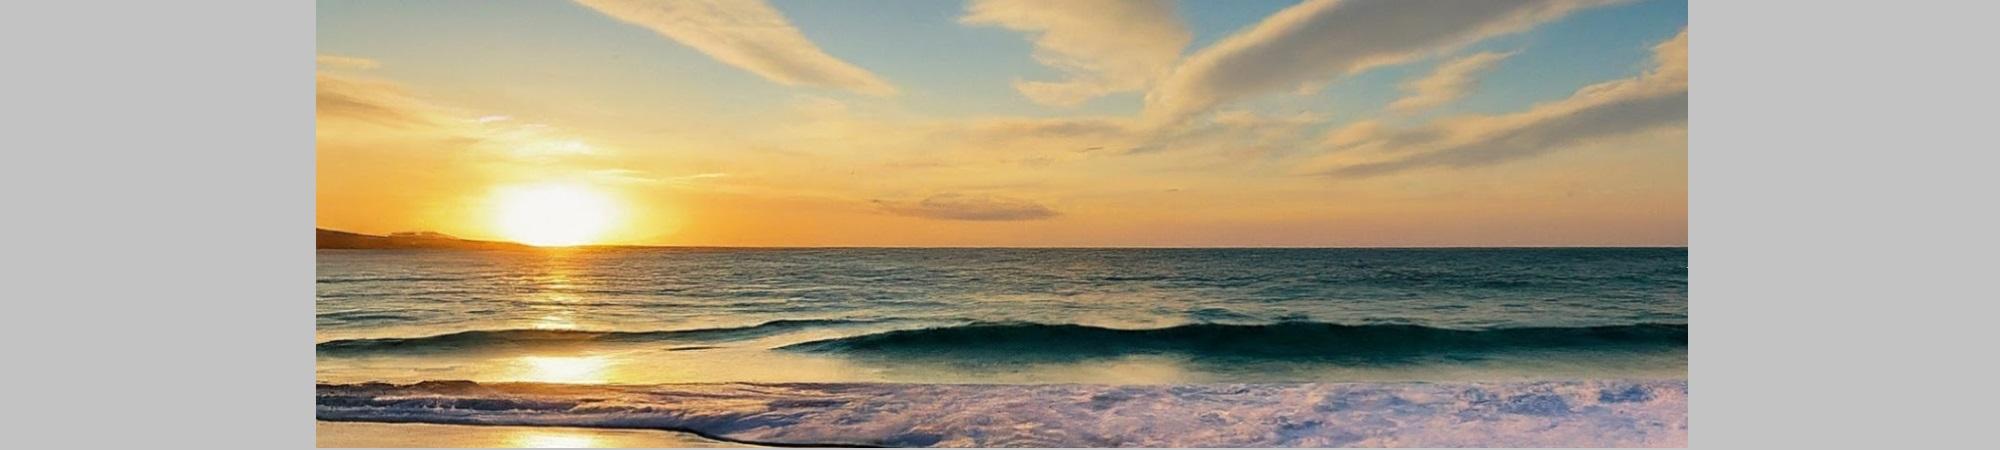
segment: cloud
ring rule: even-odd
[[[1114,93],[1143,90],[1172,66],[1192,36],[1175,13],[1172,2],[1163,0],[1079,1],[1069,0],[973,0],[961,22],[971,25],[991,25],[1030,34],[1034,42],[1034,57],[1038,62],[1062,72],[1067,79],[1059,81],[1015,81],[1015,88],[1036,103],[1055,106],[1075,106],[1090,99]]]
[[[1686,29],[1654,48],[1653,68],[1638,76],[1586,86],[1565,99],[1535,105],[1527,110],[1510,114],[1465,116],[1443,120],[1410,129],[1388,130],[1373,124],[1360,124],[1335,131],[1326,140],[1337,152],[1317,163],[1319,173],[1355,177],[1374,176],[1427,167],[1468,167],[1490,165],[1546,153],[1598,139],[1675,125],[1684,125],[1687,119],[1688,79]]]
[[[1310,147],[1310,136],[1306,131],[1322,123],[1324,118],[1316,114],[1305,112],[1288,115],[1264,115],[1245,110],[1226,110],[1215,113],[1210,120],[1150,135],[1146,142],[1131,148],[1128,153],[1179,152],[1199,152],[1225,155],[1235,159],[1247,159],[1275,154],[1298,148]]]
[[[363,58],[321,54],[317,55],[316,62],[321,68],[330,69],[345,69],[366,70],[378,68],[380,66],[379,62],[369,59]]]
[[[979,120],[968,122],[963,125],[970,138],[988,140],[1043,138],[1115,139],[1125,137],[1129,130],[1124,120],[1115,118],[1093,117],[1066,117],[1062,118],[1004,118]]]
[[[428,141],[440,153],[478,152],[490,162],[518,162],[537,165],[559,160],[579,164],[603,159],[608,152],[583,138],[554,127],[537,123],[518,123],[503,115],[484,115],[428,101],[391,82],[322,72],[316,74],[316,134],[325,142],[355,143],[359,142]]]
[[[646,28],[725,63],[787,86],[807,85],[841,89],[873,95],[894,95],[896,89],[872,73],[827,54],[809,40],[778,11],[761,0],[685,0],[663,1],[629,0],[575,0],[581,4],[618,20]]]
[[[1015,221],[1044,219],[1058,216],[1056,212],[1040,204],[1027,200],[981,195],[965,195],[953,193],[936,194],[915,203],[878,200],[873,202],[890,214],[941,220],[984,221]]]
[[[421,103],[411,98],[396,86],[385,83],[351,79],[320,73],[316,75],[316,116],[318,120],[351,120],[392,127],[410,127],[432,125],[436,120]]]
[[[1223,110],[1199,122],[1169,129],[1144,130],[1130,118],[1116,117],[995,118],[942,122],[931,125],[929,149],[946,149],[963,154],[1008,155],[1027,161],[1051,162],[1131,155],[1165,153],[1221,155],[1233,160],[1279,155],[1317,147],[1312,131],[1324,124],[1325,116],[1305,111],[1287,114],[1272,114],[1243,110]]]
[[[1407,95],[1390,103],[1387,107],[1390,111],[1401,114],[1410,114],[1450,103],[1461,98],[1477,85],[1479,76],[1514,53],[1482,52],[1442,63],[1426,76],[1404,83],[1401,87]]]
[[[1522,31],[1581,9],[1609,3],[1601,0],[1310,0],[1281,11],[1250,27],[1188,57],[1147,94],[1144,116],[1153,127],[1178,124],[1222,104],[1257,95],[1295,90],[1343,75],[1387,65],[1401,64],[1495,36]]]

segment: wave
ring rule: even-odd
[[[1301,321],[1254,324],[1201,323],[1150,329],[1121,329],[1082,325],[1017,322],[964,322],[948,326],[898,329],[784,345],[777,350],[857,357],[916,359],[1055,361],[1134,355],[1177,355],[1207,359],[1258,359],[1321,360],[1356,363],[1396,362],[1426,358],[1454,360],[1473,359],[1495,353],[1532,351],[1593,352],[1676,351],[1687,347],[1686,324],[1656,323],[1575,327],[1537,327],[1458,329],[1399,324],[1347,324]],[[383,354],[465,353],[574,349],[623,344],[680,344],[667,350],[687,351],[717,348],[711,344],[768,337],[806,329],[878,324],[908,319],[807,319],[771,321],[749,326],[656,331],[607,331],[540,329],[473,330],[431,336],[329,340],[315,345],[322,356],[361,356]]]
[[[607,331],[535,329],[474,330],[422,337],[343,339],[318,343],[315,350],[322,355],[346,356],[385,353],[465,352],[576,347],[608,343],[692,342],[713,342],[749,339],[774,335],[805,328],[869,324],[881,322],[876,320],[804,319],[800,320],[776,320],[749,326],[657,331]]]
[[[431,276],[360,276],[358,277],[343,277],[321,278],[315,281],[319,284],[371,283],[427,282],[450,282],[467,281],[467,278]]]
[[[319,420],[487,425],[556,426],[675,430],[736,442],[778,445],[921,447],[1383,447],[1678,447],[1687,444],[1687,381],[1592,380],[1564,382],[1083,385],[803,384],[691,384],[636,386],[430,381],[406,385],[378,383],[317,385],[316,416]]]
[[[788,345],[783,350],[839,354],[907,357],[1061,359],[1146,354],[1176,354],[1203,357],[1242,358],[1311,358],[1377,361],[1421,357],[1461,357],[1509,351],[1632,351],[1684,349],[1687,344],[1687,325],[1661,323],[1576,327],[1501,328],[1473,330],[1437,328],[1414,325],[1351,325],[1316,322],[1282,322],[1262,325],[1194,324],[1154,329],[1118,329],[1069,324],[1012,323],[977,323],[947,327],[899,330]]]

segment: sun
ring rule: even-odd
[[[618,217],[619,209],[610,196],[586,186],[559,182],[505,187],[495,191],[494,225],[507,239],[537,246],[569,246],[595,243],[602,239]]]

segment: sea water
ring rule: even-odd
[[[522,251],[320,250],[316,289],[318,376],[325,382],[449,380],[611,383],[741,382],[1123,383],[1639,379],[1684,378],[1686,361],[1687,275],[1685,248],[1469,249],[748,249],[596,248]]]

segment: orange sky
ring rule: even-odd
[[[787,67],[742,60],[703,35],[625,19],[612,1],[565,6],[577,22],[640,45],[678,51],[671,67],[693,67],[685,78],[613,64],[577,68],[524,66],[522,74],[492,69],[503,56],[451,54],[383,58],[357,50],[329,52],[342,25],[323,12],[317,119],[318,225],[365,233],[429,230],[470,238],[525,240],[518,222],[548,215],[562,227],[576,211],[534,210],[507,220],[508,191],[530,185],[571,187],[616,211],[588,243],[744,246],[1557,246],[1685,245],[1687,236],[1686,33],[1639,42],[1609,75],[1564,86],[1513,89],[1481,80],[1548,49],[1505,41],[1507,34],[1467,37],[1430,49],[1381,43],[1407,56],[1354,55],[1368,65],[1281,67],[1255,77],[1305,80],[1316,89],[1250,89],[1218,81],[1231,62],[1288,56],[1254,54],[1257,40],[1311,39],[1320,31],[1268,24],[1286,13],[1337,26],[1344,12],[1307,1],[1241,27],[1193,31],[1197,42],[1148,60],[1092,60],[1090,35],[1035,42],[1005,29],[1035,18],[972,10],[953,27],[967,27],[1082,62],[1063,69],[1077,78],[1059,88],[1017,83],[964,83],[967,94],[920,84],[900,65],[856,63],[819,48],[800,49]],[[1462,20],[1521,21],[1511,33],[1529,33],[1568,14],[1524,19],[1503,11]],[[804,35],[738,36],[775,46],[816,47],[809,28]],[[1375,93],[1379,100],[1343,102],[1324,91]],[[582,47],[543,49],[564,54],[589,53]],[[1138,32],[1174,33],[1172,26],[1158,25]],[[707,75],[735,84],[717,89]],[[1181,20],[1171,10],[1155,20]]]

